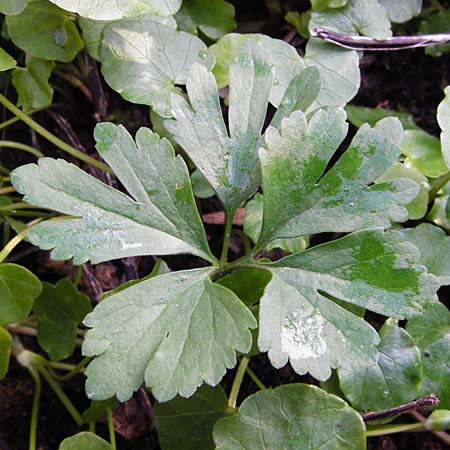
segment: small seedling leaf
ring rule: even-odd
[[[63,440],[59,447],[59,450],[113,450],[109,443],[98,436],[90,432],[81,432]]]

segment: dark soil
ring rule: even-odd
[[[388,53],[366,53],[361,63],[362,71],[361,89],[353,103],[360,105],[406,111],[412,114],[417,124],[433,134],[438,134],[435,110],[443,95],[442,90],[450,81],[450,56],[435,58],[426,56],[421,49]],[[54,133],[82,150],[93,149],[92,131],[98,120],[106,119],[124,124],[133,134],[140,126],[150,126],[148,108],[127,103],[105,85],[96,81],[95,64],[90,61],[91,75],[87,84],[89,90],[105,101],[91,103],[81,92],[55,76],[51,81],[62,89],[55,94],[55,105],[50,110],[36,114],[35,119]],[[0,383],[0,450],[25,450],[28,446],[28,432],[34,384],[27,371],[13,361],[8,376]],[[115,422],[118,431],[129,439],[118,437],[120,450],[147,450],[158,449],[157,438],[150,419],[151,411],[145,405],[143,393],[139,392],[133,397],[133,401],[116,411]],[[129,279],[148,274],[156,261],[152,256],[100,264],[94,267],[87,266],[80,288],[95,301],[103,291],[110,290]],[[240,32],[262,32],[282,39],[290,30],[283,20],[283,12],[296,8],[305,9],[306,1],[281,2],[284,11],[276,8],[277,2],[266,1],[267,5],[276,4],[270,9],[259,0],[235,0]],[[76,425],[50,389],[44,383],[40,408],[38,441],[41,450],[56,450],[62,439],[79,431]],[[49,260],[49,254],[22,243],[9,260],[30,268],[41,280],[54,282],[64,276],[73,276],[74,272],[71,262],[56,262]],[[436,450],[448,448],[430,434],[422,433],[370,439],[368,449],[373,450]],[[266,385],[274,387],[285,383],[300,382],[315,383],[310,377],[300,377],[287,366],[280,370],[273,369],[264,354],[252,359],[250,365]],[[2,139],[15,140],[31,144],[50,156],[68,158],[32,132],[24,125],[19,123],[2,131]],[[89,406],[83,390],[83,383],[79,376],[64,384],[64,390],[81,412]],[[204,261],[189,256],[173,256],[165,259],[171,269],[176,270],[202,266]],[[10,169],[34,160],[20,152],[7,151],[0,154],[1,163]],[[206,229],[212,249],[219,254],[222,238],[222,226],[208,225]],[[220,203],[214,198],[198,202],[201,213],[221,211]],[[240,401],[257,390],[252,382],[245,378],[241,391]],[[233,237],[231,257],[236,259],[242,251],[242,245],[238,237]],[[233,371],[229,371],[222,384],[228,393],[233,379]],[[40,352],[33,338],[24,338],[24,344],[33,351]],[[115,181],[90,168],[91,173],[114,185]],[[101,423],[96,426],[99,434],[107,437],[107,427]],[[297,37],[294,42],[301,49],[305,42]],[[370,317],[376,326],[382,323],[382,318]]]

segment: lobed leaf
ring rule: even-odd
[[[49,79],[52,71],[55,65],[54,61],[49,61],[38,58],[32,57],[28,59],[25,68],[16,68],[12,73],[12,82],[18,94],[17,106],[21,106],[26,113],[34,109],[44,108],[50,105],[53,99],[53,89],[49,83]]]
[[[221,386],[212,387],[205,385],[200,387],[192,397],[188,399],[178,398],[163,404],[157,403],[154,407],[154,416],[155,426],[157,430],[160,444],[162,450],[211,450],[215,449],[212,437],[212,433],[213,427],[216,421],[229,414],[227,410],[227,398]]]
[[[216,83],[212,74],[199,64],[192,66],[187,83],[187,89],[191,105],[179,95],[172,98],[172,112],[175,120],[164,122],[176,141],[187,153],[211,185],[224,205],[227,212],[231,213],[244,200],[258,189],[260,182],[258,163],[257,148],[265,118],[272,81],[272,69],[264,63],[259,54],[254,48],[250,48],[248,53],[243,53],[230,68],[230,102],[228,124],[229,134],[223,118]]]
[[[85,318],[84,325],[94,328],[87,333],[83,348],[84,355],[96,357],[86,370],[87,379],[86,390],[89,397],[100,400],[109,398],[115,394],[120,401],[126,401],[144,380],[160,403],[170,400],[178,394],[185,398],[191,396],[202,383],[217,385],[227,369],[236,364],[236,350],[244,353],[250,350],[252,341],[249,329],[256,327],[256,321],[244,304],[230,291],[224,287],[213,283],[208,277],[210,269],[197,269],[166,274],[139,283],[106,298]],[[105,373],[109,374],[105,380]]]
[[[385,8],[383,8],[377,0],[349,0],[342,8],[332,8],[317,12],[312,12],[309,28],[311,31],[318,27],[322,27],[334,31],[347,34],[360,34],[369,36],[375,39],[382,40],[391,37],[392,33],[388,14]]]
[[[260,329],[258,345],[261,351],[268,351],[271,362],[277,368],[284,366],[289,360],[295,371],[300,374],[308,372],[317,379],[325,381],[331,374],[331,368],[344,367],[350,369],[355,366],[369,366],[376,361],[378,336],[369,324],[337,304],[334,298],[387,316],[399,318],[409,317],[421,312],[421,303],[432,296],[439,286],[435,276],[425,273],[425,268],[415,263],[419,257],[417,249],[411,244],[402,240],[399,232],[363,231],[310,249],[264,266],[272,272],[272,279],[267,286],[260,304]]]
[[[104,0],[100,1],[84,0],[49,0],[53,3],[64,9],[78,14],[83,17],[98,20],[116,20],[125,17],[131,17],[149,13],[163,16],[167,16],[175,14],[181,6],[182,0]]]
[[[408,321],[406,328],[413,338],[417,346],[420,350],[423,367],[423,379],[421,395],[427,395],[433,392],[439,399],[441,408],[450,408],[450,367],[449,363],[450,359],[450,313],[447,307],[437,301],[430,304],[426,310],[425,313]]]
[[[94,263],[117,258],[147,254],[163,254],[192,253],[211,261],[215,261],[209,249],[201,220],[196,209],[187,167],[180,156],[176,157],[170,143],[148,129],[142,128],[138,131],[135,143],[125,128],[108,123],[97,125],[95,133],[99,152],[114,171],[130,196],[108,186],[65,161],[48,158],[41,159],[38,164],[29,164],[16,169],[12,174],[12,180],[17,190],[25,195],[25,200],[36,205],[57,210],[65,214],[82,217],[70,219],[47,221],[33,228],[28,235],[29,240],[43,249],[54,249],[52,255],[54,259],[68,259],[73,257],[76,265],[90,260]]]
[[[171,117],[170,104],[170,98],[173,93],[182,93],[175,85],[185,85],[189,67],[195,63],[203,64],[209,68],[213,65],[213,59],[207,51],[207,47],[199,38],[191,34],[176,30],[173,21],[163,20],[151,15],[144,15],[139,17],[120,20],[107,23],[103,22],[82,21],[84,38],[92,55],[100,60],[102,64],[102,72],[107,83],[127,100],[135,103],[149,105],[159,114],[165,117]]]
[[[366,367],[354,367],[350,369],[343,368],[337,369],[340,381],[340,387],[352,406],[361,411],[373,411],[389,409],[412,401],[419,396],[422,382],[422,367],[420,353],[411,336],[403,329],[398,326],[395,321],[389,319],[380,330],[381,341],[377,348],[378,356],[376,364]]]
[[[379,3],[387,10],[389,17],[392,22],[398,23],[402,23],[410,20],[414,17],[420,14],[422,7],[422,0],[398,0],[394,1],[388,0],[378,0]]]
[[[8,28],[8,32],[15,45],[33,56],[47,60],[54,60],[64,62],[69,62],[73,60],[78,52],[83,48],[83,44],[79,35],[76,27],[69,14],[56,6],[45,0],[30,1],[24,10],[18,15],[6,15],[6,23]]]
[[[403,134],[399,121],[395,119],[383,119],[373,128],[367,125],[360,128],[347,150],[327,173],[323,173],[333,154],[346,135],[347,126],[343,109],[321,109],[307,122],[305,115],[299,110],[283,121],[280,132],[270,126],[265,133],[266,148],[259,150],[264,190],[264,213],[263,224],[257,247],[262,248],[274,239],[295,237],[324,232],[346,232],[370,228],[388,228],[393,221],[401,222],[407,220],[408,212],[404,206],[418,195],[418,186],[414,181],[401,178],[381,183],[374,183],[393,163],[401,152],[399,147]]]
[[[92,309],[89,298],[84,294],[80,293],[69,279],[63,279],[58,281],[55,286],[49,283],[43,283],[43,290],[41,294],[34,303],[33,309],[37,316],[39,324],[38,327],[38,341],[40,345],[49,355],[52,360],[57,361],[71,356],[76,345],[77,327]]]
[[[314,386],[299,384],[291,384],[272,389],[261,391],[245,399],[239,409],[238,413],[230,417],[219,420],[214,427],[214,439],[217,450],[259,450],[263,449],[278,450],[293,450],[297,449],[308,450],[324,449],[343,450],[362,450],[366,448],[364,422],[359,414],[338,397],[328,394],[324,391]]]
[[[25,319],[30,312],[34,301],[40,294],[42,290],[42,286],[40,281],[34,274],[24,267],[14,264],[0,264],[0,290],[2,294],[0,305],[0,326],[12,323]]]

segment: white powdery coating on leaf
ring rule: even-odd
[[[322,336],[324,325],[324,321],[322,317],[318,312],[313,312],[309,317],[304,317],[304,311],[297,310],[290,316],[286,317],[281,332],[281,348],[283,353],[287,353],[291,359],[296,360],[310,358],[316,358],[325,354],[327,347],[326,343]]]

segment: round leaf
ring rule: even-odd
[[[11,347],[12,339],[10,334],[4,329],[0,327],[0,381],[6,374],[9,366],[9,362]]]
[[[111,450],[110,444],[101,438],[94,434],[89,432],[81,432],[77,434],[68,438],[64,439],[60,445],[59,450]]]

